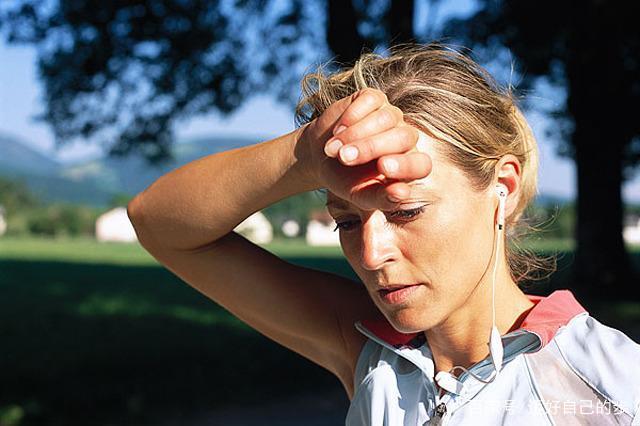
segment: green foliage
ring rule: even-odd
[[[54,236],[70,236],[74,237],[82,235],[94,235],[95,226],[95,222],[98,216],[98,211],[89,207],[65,204],[55,204],[44,208],[31,211],[27,216],[26,225],[28,232],[35,235]]]
[[[525,219],[532,227],[538,231],[536,236],[545,239],[570,239],[574,238],[575,217],[576,217],[575,204],[572,202],[561,205],[545,205],[535,204],[528,207],[524,215]]]
[[[37,62],[46,88],[42,118],[49,122],[58,142],[75,138],[95,139],[107,145],[115,155],[138,151],[156,163],[170,156],[174,122],[189,115],[216,110],[226,114],[238,108],[245,100],[259,92],[272,91],[289,97],[300,77],[295,73],[315,58],[317,40],[313,33],[316,26],[301,23],[305,2],[297,0],[290,4],[272,0],[264,2],[223,2],[211,0],[188,2],[181,0],[122,2],[71,0],[49,4],[38,0],[23,0],[17,3],[0,2],[0,25],[9,42],[28,43],[48,51]]]
[[[625,214],[629,214],[633,215],[640,216],[640,204],[637,204],[633,205],[626,205],[625,208]]]
[[[82,205],[57,203],[57,204],[45,204],[29,191],[23,182],[0,177],[0,203],[5,210],[7,225],[7,235],[24,235],[28,234],[54,237],[67,236],[73,237],[82,236],[94,236],[95,222],[101,211],[95,208]],[[121,195],[116,195],[113,200],[119,202],[125,198]]]
[[[110,147],[111,153],[122,154],[137,151],[153,161],[160,161],[170,155],[174,124],[183,118],[212,111],[228,114],[241,106],[245,100],[261,92],[268,93],[291,105],[295,103],[302,73],[312,64],[333,58],[338,63],[349,63],[359,56],[364,46],[371,50],[378,46],[408,41],[415,36],[413,29],[414,2],[397,1],[381,8],[379,3],[340,1],[325,2],[293,0],[237,1],[224,2],[215,0],[113,1],[68,0],[50,3],[39,0],[23,0],[16,2],[0,2],[0,26],[9,43],[32,44],[38,54],[38,70],[45,86],[43,119],[50,124],[58,143],[76,138],[97,140]]]
[[[12,180],[5,177],[0,177],[0,204],[5,208],[7,216],[10,216],[15,213],[22,210],[37,207],[40,203],[32,193],[28,189],[25,183],[21,181]]]
[[[127,205],[133,198],[133,196],[127,193],[119,192],[121,193],[117,193],[112,196],[109,202],[109,207],[113,208],[116,207],[122,207],[127,206]]]
[[[9,405],[4,407],[0,407],[0,426],[19,426],[25,414],[24,410],[21,406],[17,405]]]

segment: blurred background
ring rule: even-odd
[[[129,200],[163,174],[201,156],[264,141],[294,129],[293,108],[300,94],[300,77],[329,60],[349,65],[364,50],[381,52],[399,42],[436,40],[473,49],[471,54],[502,83],[514,86],[540,144],[540,193],[526,215],[542,229],[525,240],[523,247],[558,257],[558,272],[530,286],[530,293],[547,294],[557,288],[570,288],[593,316],[640,341],[640,177],[637,172],[640,155],[640,34],[635,20],[640,10],[637,2],[566,1],[440,0],[3,0],[0,4],[0,425],[342,425],[349,402],[336,377],[261,336],[163,268],[138,245],[124,208]],[[358,279],[342,256],[334,223],[325,211],[323,197],[314,191],[286,199],[247,218],[236,230],[288,261]]]

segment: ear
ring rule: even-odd
[[[505,209],[505,217],[510,217],[518,205],[521,194],[521,166],[519,160],[513,154],[507,154],[500,159],[496,165],[495,174],[496,177],[494,185],[499,183],[505,185],[508,190],[508,194]]]

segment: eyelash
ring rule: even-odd
[[[400,210],[390,213],[392,217],[407,215],[402,218],[405,219],[411,219],[415,217],[424,212],[426,205],[420,207],[412,209]],[[336,226],[333,231],[335,231],[339,229],[347,231],[352,229],[348,228],[341,227],[341,225],[348,224],[355,221],[345,221],[340,223],[336,222]]]

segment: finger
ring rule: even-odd
[[[388,186],[383,179],[370,180],[360,185],[355,186],[350,194],[351,202],[363,210],[373,210],[377,209],[386,211],[396,209],[398,202],[390,198],[389,199]],[[394,184],[396,189],[393,195],[398,198],[398,193],[406,189],[398,188],[398,184]],[[406,197],[406,193],[402,193],[399,199]]]
[[[406,182],[398,181],[390,183],[385,186],[385,194],[386,200],[393,204],[392,208],[396,207],[398,203],[402,202],[402,201],[411,197],[411,187]]]
[[[400,109],[388,104],[374,111],[359,121],[339,133],[327,141],[325,152],[329,157],[336,157],[340,147],[356,141],[362,139],[378,134],[393,128],[403,121],[403,114]],[[371,158],[364,161],[362,162],[370,161]]]
[[[337,122],[334,129],[334,134],[339,134],[341,130],[345,129],[361,120],[374,111],[379,109],[388,102],[386,94],[379,90],[370,88],[365,88],[353,94],[351,104],[346,108]]]
[[[319,133],[317,138],[320,140],[325,141],[332,136],[337,122],[354,100],[353,96],[348,96],[333,103],[317,118],[316,127]]]
[[[380,191],[377,187],[385,182],[385,176],[377,171],[375,162],[370,162],[363,165],[348,167],[343,165],[339,162],[332,159],[327,159],[322,163],[323,173],[327,178],[327,187],[334,188],[333,192],[338,196],[355,204],[364,209],[371,209],[375,208],[378,199],[384,198],[384,194],[374,191]]]
[[[379,179],[366,185],[357,187],[352,193],[351,202],[355,204],[360,208],[366,210],[372,210],[377,209],[387,211],[395,210],[402,201],[411,198],[412,192],[412,187],[405,182],[398,181],[392,182],[385,179]]]
[[[417,130],[409,126],[405,126],[399,127],[397,126],[389,130],[346,145],[340,148],[338,158],[343,164],[351,166],[366,163],[385,155],[406,153],[415,147],[418,136]]]
[[[410,152],[410,153],[398,155],[389,155],[379,158],[377,162],[377,170],[389,178],[407,181],[425,178],[431,173],[432,167],[432,163],[431,158],[428,154],[420,152]]]

